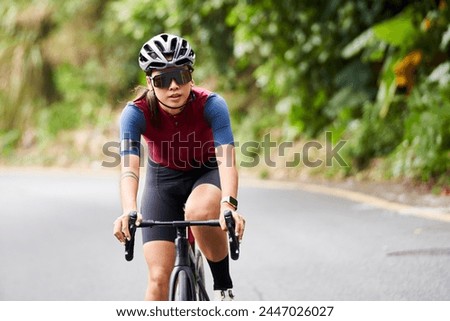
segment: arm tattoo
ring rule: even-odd
[[[139,182],[139,178],[135,173],[131,171],[126,171],[128,172],[124,172],[121,176],[121,180],[123,180],[125,178],[129,177],[133,178],[137,181]]]

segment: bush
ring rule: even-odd
[[[392,175],[396,177],[401,176],[405,177],[418,178],[425,181],[437,179],[441,176],[449,178],[450,172],[449,168],[450,160],[450,86],[448,82],[444,84],[440,84],[429,78],[427,80],[414,89],[407,101],[409,110],[408,116],[405,119],[405,129],[402,141],[390,158]]]

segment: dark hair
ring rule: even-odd
[[[132,100],[135,101],[140,100],[144,98],[145,98],[148,107],[150,119],[151,124],[156,127],[159,127],[160,123],[159,111],[158,106],[158,102],[155,94],[153,90],[148,88],[144,86],[138,86],[133,90],[136,94],[135,98]]]

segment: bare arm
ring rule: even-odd
[[[237,199],[238,189],[238,173],[236,167],[235,154],[235,150],[233,145],[222,145],[217,147],[217,151],[216,152],[220,177],[221,186],[222,190],[222,197],[227,196],[231,196]]]
[[[216,152],[222,192],[222,197],[231,196],[237,199],[238,189],[238,172],[236,166],[235,153],[235,149],[233,145],[222,145],[217,147]],[[242,238],[245,225],[245,220],[241,215],[237,213],[235,208],[231,204],[225,203],[221,203],[221,214],[220,218],[222,226],[222,229],[226,229],[223,217],[224,211],[231,210],[235,219],[236,227],[236,233],[240,239]]]
[[[114,223],[114,234],[121,243],[125,243],[125,239],[131,237],[128,228],[128,214],[132,211],[137,211],[137,198],[139,183],[140,157],[135,155],[127,155],[122,157],[121,167],[120,190],[122,209],[122,214]]]
[[[133,155],[127,155],[122,157],[121,168],[121,175],[120,186],[121,200],[123,213],[128,213],[137,210],[137,197],[139,182],[139,164],[140,160],[139,156]]]

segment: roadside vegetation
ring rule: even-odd
[[[0,5],[0,136],[1,164],[6,165],[70,166],[77,164],[101,164],[106,141],[117,139],[117,118],[124,103],[132,97],[132,88],[145,82],[136,62],[138,49],[150,36],[162,32],[180,33],[195,45],[198,62],[194,75],[197,83],[223,93],[230,106],[237,140],[241,145],[248,141],[259,142],[239,155],[242,162],[250,159],[275,160],[276,167],[261,161],[253,168],[262,177],[281,175],[296,177],[305,173],[333,179],[355,177],[383,180],[408,180],[429,184],[437,191],[448,190],[450,180],[450,11],[446,0],[405,1],[401,0],[336,0],[330,1],[278,0],[252,1],[226,0],[203,1],[197,0],[82,0],[4,0]],[[292,160],[311,142],[317,142],[305,161],[322,160],[313,166]],[[338,152],[345,164],[339,161],[327,162],[327,146],[337,146],[340,142],[346,142]],[[262,143],[268,133],[276,146],[268,150]],[[290,142],[290,149],[279,150],[283,143]]]

